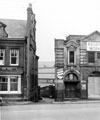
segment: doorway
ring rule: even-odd
[[[88,78],[88,98],[92,98],[96,99],[99,98],[100,100],[100,73],[98,72],[95,72],[91,73],[91,74]]]
[[[80,83],[76,74],[71,73],[69,74],[65,77],[64,86],[65,84],[65,98],[80,98]]]
[[[79,82],[65,82],[65,98],[79,98],[80,96],[80,89],[77,88],[79,88],[78,85],[79,87]]]

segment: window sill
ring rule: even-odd
[[[4,66],[4,64],[0,64],[0,66]]]
[[[66,66],[76,66],[76,64],[69,64]]]
[[[19,66],[19,64],[10,64],[10,66]]]
[[[7,91],[5,92],[6,91],[3,92],[4,91],[0,92],[0,94],[20,94],[22,93],[17,91],[15,92],[16,91],[8,92]]]

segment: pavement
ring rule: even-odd
[[[53,99],[47,98],[43,98],[43,99],[37,102],[27,101],[11,101],[7,102],[3,101],[0,103],[0,106],[4,106],[15,105],[24,105],[35,104],[33,105],[40,104],[85,104],[96,103],[100,103],[100,99],[92,100],[94,99],[88,99],[84,100],[86,99],[82,100],[81,99],[79,100],[72,100],[60,101],[56,101]]]
[[[88,104],[93,103],[91,104],[96,103],[100,103],[100,100],[70,100],[66,101],[62,101],[56,102],[55,101],[52,103],[59,104]]]

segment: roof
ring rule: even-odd
[[[38,70],[38,74],[55,74],[55,68],[53,67],[45,67],[43,68],[39,68]]]
[[[1,22],[6,25],[8,26],[5,28],[5,29],[8,34],[8,38],[22,38],[26,36],[26,29],[27,21],[26,20],[22,20],[10,19],[0,19],[0,23]]]
[[[96,30],[96,31],[93,32],[83,38],[82,40],[89,38],[91,36],[95,35],[96,34],[100,36],[100,32]]]
[[[49,74],[38,74],[38,79],[55,79],[55,74],[51,74],[47,73]]]
[[[47,62],[49,61],[45,61],[43,62],[39,62],[39,66],[38,64],[39,68],[45,68],[50,67],[54,67],[54,61],[51,61]]]
[[[6,25],[4,23],[0,22],[0,26],[2,26],[6,27]]]
[[[55,79],[55,71],[54,62],[50,61],[48,62],[39,62],[38,73],[38,78],[41,79]]]
[[[86,36],[84,35],[69,35],[69,36],[65,38],[68,40],[80,40]]]

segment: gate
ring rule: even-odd
[[[100,98],[100,76],[90,76],[88,79],[88,98]]]

